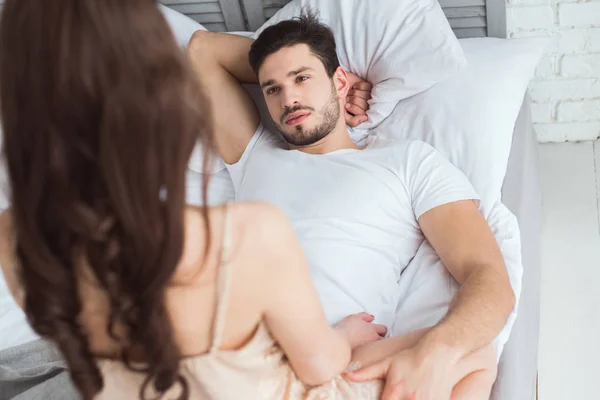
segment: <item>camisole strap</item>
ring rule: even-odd
[[[232,227],[231,206],[228,202],[225,206],[222,241],[221,246],[220,257],[217,274],[217,299],[215,316],[213,324],[212,342],[210,350],[210,353],[217,351],[221,344],[229,297],[231,274],[229,263],[229,259],[231,254],[232,242]]]

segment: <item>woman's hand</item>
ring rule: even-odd
[[[343,334],[348,340],[352,349],[380,339],[387,333],[387,327],[379,324],[373,324],[374,316],[364,312],[363,313],[355,314],[349,316],[343,319],[333,326],[334,328]]]

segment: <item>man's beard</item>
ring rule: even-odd
[[[324,138],[332,132],[338,121],[340,114],[340,106],[335,88],[332,84],[332,91],[330,99],[322,109],[321,113],[322,118],[319,124],[310,130],[306,130],[300,125],[295,126],[295,133],[290,134],[282,129],[278,129],[287,143],[298,147],[307,146],[316,143]],[[300,106],[287,109],[282,118],[282,122],[290,114],[297,111],[310,108]]]

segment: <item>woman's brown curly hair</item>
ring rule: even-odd
[[[205,147],[206,168],[213,143],[203,113],[205,105],[184,54],[154,0],[6,0],[0,22],[0,109],[4,135],[4,150],[12,196],[12,211],[20,276],[25,292],[25,311],[34,330],[57,344],[69,365],[73,381],[84,398],[91,399],[103,389],[103,380],[89,345],[86,331],[77,320],[83,308],[76,279],[81,254],[110,300],[110,315],[106,330],[121,344],[123,362],[133,370],[130,356],[134,345],[144,353],[147,377],[140,391],[140,398],[152,387],[161,394],[178,383],[183,390],[181,398],[189,397],[188,385],[179,372],[180,354],[164,301],[165,290],[182,254],[184,237],[185,175],[188,161],[197,139]],[[126,327],[124,336],[115,335],[116,325]],[[207,208],[202,209],[208,230]]]

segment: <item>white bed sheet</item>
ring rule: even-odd
[[[26,319],[26,317],[22,310],[18,307],[10,293],[1,270],[0,271],[0,350],[32,341],[40,337],[33,332]]]

